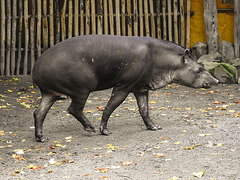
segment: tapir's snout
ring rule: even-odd
[[[219,80],[213,77],[212,76],[212,80],[209,82],[205,82],[203,85],[204,88],[211,88],[212,85],[217,85],[219,82]]]

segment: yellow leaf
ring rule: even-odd
[[[176,142],[173,144],[177,145],[181,143],[180,142]]]
[[[14,92],[12,90],[8,90],[8,92]]]
[[[133,163],[133,161],[126,160],[128,161],[123,162],[123,165],[127,165],[126,166],[134,164]]]
[[[155,101],[149,101],[149,103],[154,104],[158,102]]]
[[[159,154],[154,154],[155,157],[165,157],[167,155]]]

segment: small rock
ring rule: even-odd
[[[229,63],[231,63],[229,62],[233,59],[235,59],[234,50],[234,48],[232,44],[228,42],[223,40],[221,43],[220,48],[220,53],[222,56],[222,62]]]
[[[216,53],[204,55],[197,60],[198,63],[209,62],[216,62],[220,63],[222,58],[220,54],[218,52]]]
[[[235,67],[229,64],[225,63],[220,63],[219,65],[209,70],[209,71],[214,77],[218,79],[220,83],[229,84],[231,84],[236,83],[237,75],[237,71]]]
[[[193,44],[192,50],[193,58],[194,56],[197,60],[198,59],[202,56],[207,54],[207,43],[199,42],[197,42],[194,46]]]

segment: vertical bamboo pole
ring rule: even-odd
[[[66,8],[67,0],[64,0],[64,4],[61,11],[61,24],[62,36],[62,40],[65,40],[66,38]]]
[[[148,11],[148,0],[144,0],[144,8],[145,22],[145,26],[146,36],[149,37],[150,35],[149,26]]]
[[[167,38],[167,31],[166,16],[166,0],[162,0],[162,6],[163,20],[163,39],[166,40]]]
[[[110,34],[113,35],[114,35],[114,24],[113,11],[113,7],[112,0],[108,0],[109,4],[109,13],[110,27]]]
[[[171,0],[168,0],[168,25],[169,39],[167,40],[172,41],[173,41],[172,34],[172,17],[171,4]]]
[[[56,43],[59,43],[60,41],[60,14],[59,5],[59,1],[58,0],[54,0],[55,4],[56,16],[56,21],[55,19],[56,25]]]
[[[41,10],[42,12],[41,4],[41,0],[37,0],[37,40],[36,44],[37,52],[37,56],[38,58],[41,54]]]
[[[74,6],[74,36],[78,36],[79,34],[79,0],[75,0],[74,3],[75,3]]]
[[[86,5],[85,3],[86,8],[85,6],[86,10],[86,30],[85,34],[87,35],[90,34],[90,22],[91,24],[90,15],[90,0],[85,0]]]
[[[108,34],[108,9],[107,6],[108,8],[107,4],[107,0],[104,0],[104,34]]]
[[[161,39],[161,25],[160,10],[160,0],[157,0],[156,3],[157,3],[156,7],[157,19],[157,38]]]
[[[18,34],[18,49],[17,60],[16,75],[19,75],[20,71],[21,55],[21,49],[22,35],[23,21],[22,6],[22,1],[18,1],[18,5],[19,11],[18,10],[19,21],[18,25],[19,29]]]
[[[181,44],[184,48],[185,46],[185,22],[184,7],[184,2],[183,1],[185,0],[180,0],[180,14],[181,18],[180,16],[181,23],[181,27],[180,25],[181,29]]]
[[[47,0],[43,0],[43,16],[42,20],[43,24],[42,23],[43,27],[42,27],[43,29],[43,49],[44,51],[47,50],[48,46],[48,27],[47,12]]]
[[[4,75],[5,65],[5,0],[1,0],[1,75]]]
[[[31,71],[30,71],[32,74],[32,69],[35,62],[35,0],[32,0],[32,13],[30,25],[30,40],[31,56]]]
[[[127,0],[127,12],[128,20],[127,18],[128,32],[128,36],[132,36],[132,20],[131,5],[131,0]]]
[[[72,0],[70,0],[68,1],[69,5],[68,3],[69,7],[69,9],[68,13],[69,11],[68,16],[68,38],[71,38],[72,37],[73,25],[73,15],[72,6],[73,8],[72,4]]]
[[[80,35],[83,35],[84,33],[84,4],[83,0],[80,0]]]
[[[177,0],[174,0],[173,6],[174,10],[174,41],[177,45],[179,43],[178,38],[178,4]]]
[[[155,29],[155,25],[154,14],[153,1],[151,0],[149,0],[150,7],[150,11],[151,23],[151,37],[156,37]]]
[[[54,13],[53,8],[54,10],[54,5],[53,0],[49,0],[49,29],[50,33],[49,31],[50,39],[50,46],[51,48],[54,44],[54,19],[53,17]]]
[[[138,36],[138,11],[137,4],[137,0],[134,0],[133,3],[133,9],[134,13],[133,17],[135,18],[133,18],[134,24],[134,36]]]
[[[120,4],[119,0],[116,0],[115,2],[116,16],[116,33],[117,35],[121,35],[120,19]]]
[[[103,21],[103,13],[102,0],[97,0],[97,9],[98,7],[97,12],[97,27],[98,25],[97,32],[98,34],[102,34],[103,32],[103,23],[102,25]]]
[[[234,40],[235,54],[236,58],[240,58],[240,1],[238,0],[234,0],[234,4],[235,2],[234,7]]]
[[[190,8],[191,0],[187,0],[187,27],[186,32],[187,30],[186,35],[186,48],[190,48]]]
[[[122,35],[125,36],[126,34],[126,29],[125,25],[126,25],[125,10],[125,0],[121,0],[121,17],[122,31]]]
[[[95,5],[95,0],[91,0],[91,19],[92,25],[91,23],[92,30],[92,34],[96,34],[96,20]]]
[[[142,0],[139,0],[139,14],[140,28],[140,36],[144,36],[144,32],[143,17],[143,5]]]
[[[16,55],[15,57],[16,53],[16,30],[17,14],[17,0],[13,0],[13,5],[12,12],[13,10],[12,17],[12,34],[11,49],[11,75],[14,75],[15,71],[15,61]]]
[[[7,15],[7,20],[6,22],[7,26],[6,33],[7,37],[6,42],[6,76],[10,76],[10,55],[11,39],[11,1],[7,1],[6,7]]]
[[[24,58],[23,71],[23,75],[27,75],[27,71],[28,59],[28,52],[29,38],[29,34],[28,19],[28,0],[24,0],[24,20],[25,36],[25,49]]]

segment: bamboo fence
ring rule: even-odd
[[[189,47],[190,41],[190,0],[1,0],[0,13],[1,18],[0,35],[1,46],[0,51],[0,75],[4,76],[19,75],[24,75],[31,74],[32,67],[39,56],[46,50],[55,44],[66,39],[76,36],[90,34],[106,34],[128,36],[149,36],[161,39],[172,41],[183,46]]]

